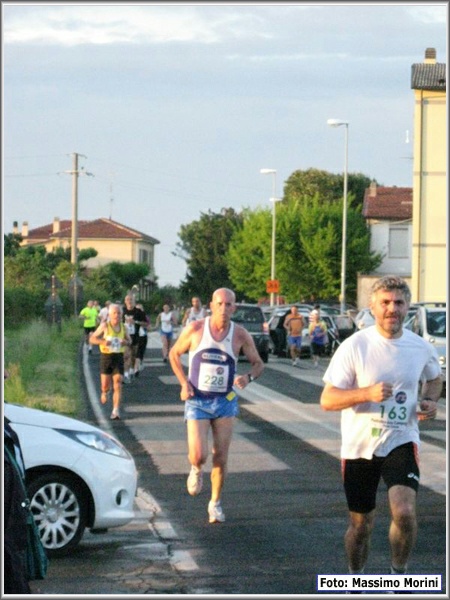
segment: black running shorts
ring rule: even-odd
[[[401,485],[412,488],[417,492],[419,484],[419,470],[418,449],[416,443],[410,442],[393,449],[386,457],[379,457],[375,456],[371,459],[342,459],[342,473],[345,493],[349,510],[352,512],[363,513],[371,512],[376,506],[376,496],[380,478],[384,481],[388,489],[395,485]]]
[[[124,353],[101,353],[100,358],[100,373],[106,375],[124,374]]]

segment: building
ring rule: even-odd
[[[371,284],[378,278],[384,275],[391,274],[401,275],[409,284],[411,280],[412,256],[412,203],[413,189],[408,187],[382,187],[373,182],[365,191],[362,213],[370,230],[370,248],[372,252],[381,253],[383,260],[375,273],[358,275],[358,309],[368,306]]]
[[[436,63],[436,52],[434,48],[426,48],[424,63],[412,64],[411,87],[414,91],[414,140],[413,185],[413,229],[412,252],[412,301],[446,301],[447,293],[447,254],[446,250],[447,214],[447,124],[446,91],[446,63]]]
[[[140,289],[139,294],[142,299],[146,299],[155,281],[154,254],[154,247],[161,242],[148,235],[106,218],[100,218],[92,221],[78,220],[77,237],[77,251],[93,247],[98,253],[96,257],[88,259],[84,263],[87,269],[95,268],[113,262],[134,262],[149,265],[149,274],[139,283]],[[72,244],[72,220],[61,220],[55,217],[52,223],[33,229],[29,229],[27,221],[23,223],[21,232],[19,232],[17,223],[14,223],[13,233],[20,233],[22,238],[21,246],[36,245],[43,245],[49,253],[59,248],[68,249]]]

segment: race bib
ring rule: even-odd
[[[121,351],[121,340],[120,338],[108,336],[106,339],[111,342],[110,343],[109,348],[110,352],[115,353],[117,353]]]
[[[223,393],[227,391],[229,371],[229,366],[225,364],[221,365],[206,363],[200,363],[198,389],[204,392],[217,393]]]
[[[390,399],[375,405],[377,413],[372,416],[372,437],[379,437],[384,430],[400,430],[407,426],[412,412],[416,410],[416,402],[408,401],[408,395],[406,391],[402,390],[397,390]]]

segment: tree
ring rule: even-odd
[[[23,238],[20,234],[12,233],[4,234],[4,256],[15,256],[20,247],[21,241],[22,243]]]
[[[280,281],[281,293],[288,301],[309,300],[316,298],[338,298],[340,290],[340,278],[342,247],[342,195],[336,199],[313,192],[314,186],[304,195],[296,193],[277,206],[276,265],[276,278]],[[270,210],[259,210],[245,213],[242,229],[235,233],[230,243],[227,255],[228,268],[234,289],[246,295],[249,299],[256,301],[265,294],[266,282],[269,278],[271,254],[270,247],[271,231]],[[353,197],[349,194],[347,217],[347,266],[346,289],[349,302],[356,299],[357,272],[374,270],[381,262],[381,256],[371,253],[369,233],[360,209],[353,206]],[[332,194],[333,185],[324,179],[321,183],[322,188]]]
[[[181,285],[180,289],[184,298],[189,298],[194,295],[198,295],[205,300],[210,298],[215,289],[222,287],[231,287],[231,281],[229,276],[226,255],[231,237],[242,225],[242,216],[235,212],[233,208],[224,209],[219,213],[208,212],[202,213],[199,220],[182,226],[179,235],[181,242],[177,246],[180,254],[186,256],[187,270],[186,280]]]
[[[10,288],[21,287],[30,291],[40,291],[44,289],[51,276],[52,272],[47,260],[45,248],[40,246],[29,246],[31,247],[20,248],[15,255],[5,256],[4,267],[4,284],[5,288]]]
[[[128,262],[126,263],[112,262],[90,271],[85,277],[85,282],[91,294],[95,296],[102,301],[109,299],[117,300],[122,299],[128,291],[149,273],[149,266],[141,263]]]
[[[289,202],[305,198],[313,198],[318,194],[323,202],[332,202],[337,201],[343,197],[343,174],[333,174],[326,171],[312,168],[304,171],[298,170],[293,172],[286,182],[284,190],[284,197]],[[347,185],[349,196],[353,196],[355,208],[362,208],[365,190],[370,186],[372,179],[360,173],[353,174],[349,173]]]
[[[255,301],[266,293],[266,282],[270,277],[272,219],[270,210],[262,209],[251,211],[247,209],[243,213],[243,226],[235,230],[225,257],[232,288],[238,294],[251,301]]]

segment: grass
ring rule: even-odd
[[[56,325],[50,325],[42,321],[33,321],[18,329],[9,329],[4,331],[4,363],[10,377],[4,382],[4,396],[6,401],[17,404],[76,417],[80,409],[81,401],[80,377],[78,371],[78,354],[80,342],[83,338],[83,332],[78,321],[68,320],[62,322],[60,331]]]

